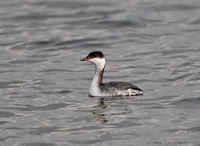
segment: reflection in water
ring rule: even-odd
[[[99,101],[98,105],[96,106],[99,108],[95,108],[97,109],[93,111],[94,116],[95,114],[96,120],[97,121],[102,124],[103,124],[108,122],[108,117],[106,117],[106,115],[103,110],[107,108],[109,106],[107,105],[106,105],[104,100],[106,100],[104,98],[100,98]]]
[[[127,100],[125,98],[119,97],[106,97],[104,98],[99,98],[98,100],[98,104],[95,106],[93,111],[92,112],[94,115],[96,119],[96,121],[102,124],[107,124],[105,123],[113,124],[117,121],[121,121],[126,119],[127,118],[126,115],[131,112],[130,108],[128,108]],[[121,119],[118,119],[119,118]]]

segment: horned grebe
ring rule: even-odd
[[[106,62],[103,53],[100,51],[96,51],[88,54],[88,56],[80,60],[83,61],[88,61],[94,63],[96,66],[96,71],[91,84],[89,91],[89,95],[92,96],[130,96],[143,95],[143,90],[138,87],[127,82],[113,82],[103,83],[103,75]]]

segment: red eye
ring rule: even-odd
[[[96,57],[93,56],[87,56],[87,59],[92,59]]]

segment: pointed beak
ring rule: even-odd
[[[79,61],[88,61],[88,58],[86,56],[85,58],[83,58]]]

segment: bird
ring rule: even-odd
[[[92,51],[94,52],[90,52],[87,56],[80,60],[82,61],[86,61],[95,64],[95,74],[92,80],[89,90],[89,96],[95,97],[118,96],[134,96],[143,95],[143,90],[135,85],[132,84],[128,82],[117,81],[105,82],[104,84],[103,80],[103,76],[106,63],[106,60],[103,53],[100,51]]]

